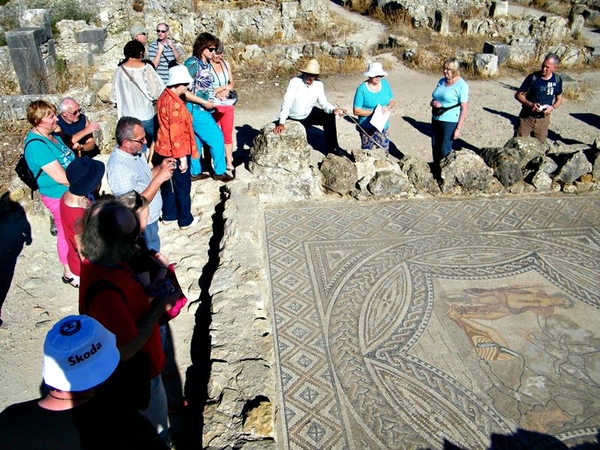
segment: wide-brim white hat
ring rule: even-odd
[[[177,65],[169,68],[169,77],[168,81],[167,86],[172,86],[176,85],[183,84],[187,85],[193,82],[193,78],[190,75],[186,66],[182,65]]]
[[[300,72],[312,75],[320,75],[320,66],[319,62],[315,59],[310,59],[304,68],[297,68]]]
[[[115,370],[120,360],[120,354],[117,348],[115,335],[109,331],[95,319],[84,315],[73,315],[66,317],[55,324],[47,334],[44,344],[44,352],[42,368],[42,373],[45,383],[51,387],[63,391],[83,391],[94,387],[105,381]]]
[[[371,78],[381,76],[388,76],[387,72],[384,71],[381,63],[377,62],[373,62],[368,65],[368,70],[364,74],[364,76]]]

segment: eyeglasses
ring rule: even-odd
[[[216,47],[208,47],[207,50],[211,52],[215,52],[216,51]]]
[[[163,30],[157,29],[156,32],[159,33],[166,33],[169,31],[167,30]]]
[[[141,145],[145,145],[144,144],[146,141],[146,137],[142,137],[144,138],[138,140],[134,139],[126,139],[133,142],[136,142]]]
[[[74,116],[76,116],[84,113],[84,109],[80,107],[76,110],[72,112],[67,110],[63,111],[64,112],[68,113]]]

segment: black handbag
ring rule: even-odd
[[[25,150],[28,144],[34,141],[44,142],[39,139],[33,139],[28,141],[24,148],[23,152],[19,158],[16,165],[14,169],[21,181],[31,189],[31,197],[33,200],[33,192],[39,189],[37,181],[42,172],[41,167],[35,177],[28,164],[25,157]]]
[[[460,102],[456,104],[448,107],[432,107],[432,115],[436,117],[440,116],[446,112],[459,106],[460,106]]]
[[[231,100],[234,100],[233,105],[237,104],[238,100],[238,95],[236,90],[230,90],[227,98]]]

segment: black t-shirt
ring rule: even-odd
[[[52,411],[44,409],[38,405],[38,399],[10,406],[0,414],[0,450],[38,449],[43,450],[101,450],[149,449],[164,450],[169,448],[160,438],[151,423],[137,411],[105,404],[93,399],[82,405],[66,411]]]

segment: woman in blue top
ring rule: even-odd
[[[361,140],[361,148],[364,150],[370,150],[374,147],[383,149],[389,153],[389,117],[381,132],[371,124],[371,119],[376,108],[379,105],[383,114],[389,114],[391,109],[395,103],[394,97],[389,84],[384,78],[387,74],[383,69],[381,63],[376,62],[369,64],[368,69],[363,75],[369,78],[359,85],[355,93],[353,104],[353,114],[358,117],[358,129]]]
[[[223,134],[212,115],[215,106],[214,102],[215,96],[210,63],[216,50],[217,39],[214,35],[204,32],[197,36],[193,46],[193,56],[187,59],[184,63],[193,79],[192,88],[192,93],[199,97],[198,103],[187,103],[186,105],[192,116],[193,126],[197,146],[200,152],[205,143],[209,148],[214,172],[214,179],[227,182],[233,179],[226,171],[225,145]],[[203,174],[200,159],[192,158],[190,168],[192,180],[204,178],[209,175]]]
[[[27,117],[32,127],[25,139],[24,146],[25,158],[30,169],[34,175],[40,174],[37,180],[41,199],[55,220],[57,231],[57,251],[60,262],[63,266],[63,272],[62,281],[67,284],[73,283],[74,279],[67,260],[68,246],[60,216],[60,200],[63,194],[67,191],[69,183],[67,179],[65,169],[75,157],[73,151],[69,149],[55,132],[57,125],[56,109],[51,103],[41,100],[31,102],[27,110]]]
[[[460,62],[455,58],[449,58],[444,62],[443,69],[444,77],[438,83],[432,95],[432,99],[429,105],[433,108],[432,113],[432,120],[433,132],[432,139],[433,161],[438,162],[451,153],[453,141],[459,138],[463,124],[467,114],[467,107],[469,88],[466,82],[460,77]],[[443,112],[436,112],[434,108],[450,108]]]

